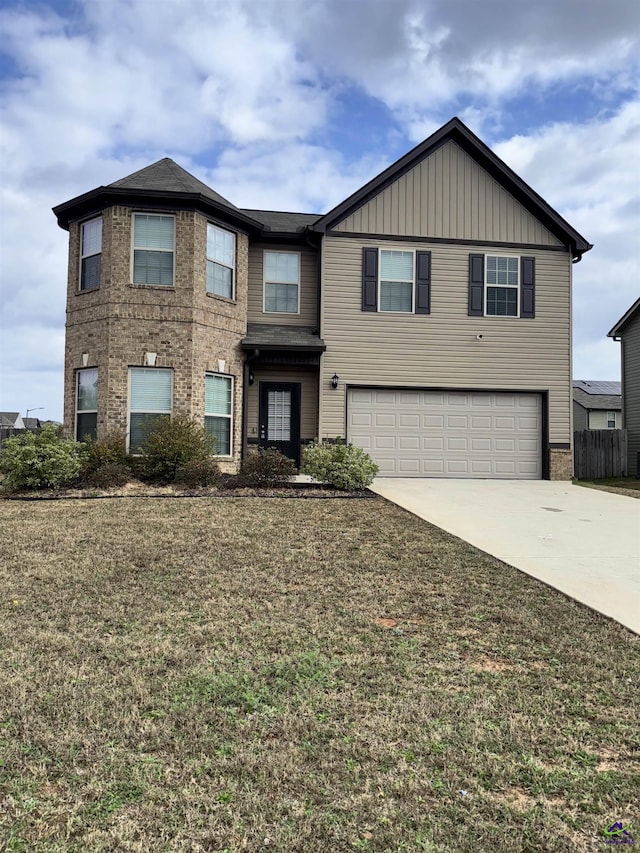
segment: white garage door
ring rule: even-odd
[[[430,391],[350,389],[347,403],[348,440],[367,451],[378,464],[381,476],[511,479],[540,479],[542,475],[542,423],[540,394],[527,393]]]

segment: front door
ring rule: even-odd
[[[259,425],[259,447],[264,448],[274,447],[286,456],[293,460],[298,468],[300,463],[300,383],[290,383],[260,382]]]

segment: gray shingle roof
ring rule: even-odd
[[[621,383],[617,382],[604,382],[584,383],[596,386],[613,387],[613,391],[617,385],[618,393],[601,393],[591,390],[587,390],[580,387],[581,383],[574,381],[573,386],[573,399],[586,409],[593,410],[620,410],[622,407],[622,400],[620,392],[621,388]]]
[[[573,380],[573,387],[580,389],[591,395],[621,395],[621,381],[582,380]]]
[[[290,233],[299,233],[303,231],[305,227],[313,224],[320,218],[321,214],[316,214],[292,212],[265,211],[261,210],[245,209],[240,209],[242,213],[262,223],[267,231]]]
[[[107,186],[111,188],[199,194],[218,204],[238,212],[238,208],[169,158],[164,158],[130,175],[116,181]]]
[[[19,412],[0,412],[0,426],[13,427],[19,416]]]
[[[247,329],[247,335],[242,341],[242,346],[246,348],[293,349],[306,349],[325,350],[324,342],[319,336],[315,328],[311,327],[271,324],[259,324],[249,323]]]

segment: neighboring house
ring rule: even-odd
[[[609,332],[608,336],[621,342],[622,405],[622,427],[627,430],[628,464],[627,469],[629,474],[640,477],[640,297],[621,318]]]
[[[622,428],[622,408],[621,383],[616,381],[574,380],[573,385],[573,414],[574,430],[585,430],[618,429]]]
[[[25,428],[24,420],[18,412],[0,412],[0,428],[6,429],[21,430]]]
[[[60,226],[70,232],[65,377],[65,432],[81,436],[119,427],[127,431],[130,449],[139,446],[147,423],[183,411],[200,420],[217,439],[217,452],[224,467],[233,470],[252,448],[275,446],[299,463],[304,442],[344,438],[366,449],[387,476],[569,479],[572,475],[570,343],[571,267],[592,246],[456,118],[325,215],[240,209],[168,159],[53,208]]]

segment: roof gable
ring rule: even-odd
[[[331,210],[316,223],[316,229],[324,231],[332,229],[420,163],[452,140],[459,147],[515,199],[563,245],[569,246],[574,256],[578,258],[593,246],[571,226],[457,118],[453,119],[361,188]]]
[[[638,317],[640,317],[640,297],[636,301],[620,319],[608,333],[608,337],[618,337],[623,333],[626,327]]]

